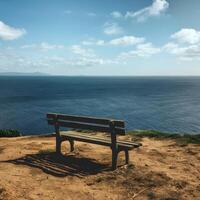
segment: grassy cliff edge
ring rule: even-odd
[[[192,134],[187,134],[169,133],[163,132],[155,130],[131,130],[126,132],[135,139],[139,140],[145,137],[157,139],[173,139],[177,141],[177,143],[182,144],[187,144],[191,143],[196,144],[200,144],[200,134],[190,135]],[[23,135],[17,130],[7,129],[5,130],[0,130],[0,137],[18,137]],[[75,130],[77,131],[87,133],[91,133],[91,131],[84,130]]]
[[[177,141],[177,143],[182,144],[184,144],[182,145],[191,143],[196,144],[200,144],[200,134],[190,135],[192,134],[183,134],[173,133],[169,133],[153,130],[130,130],[132,131],[128,131],[128,134],[132,136],[137,139],[143,138],[145,137],[159,139],[173,139]]]
[[[0,137],[16,137],[21,136],[21,134],[18,130],[6,129],[4,130],[0,130]]]

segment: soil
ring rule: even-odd
[[[172,139],[163,139],[143,138],[142,141],[143,146],[130,152],[131,165],[124,165],[124,155],[122,151],[119,155],[118,166],[116,171],[111,171],[111,150],[107,147],[85,143],[75,142],[75,152],[69,154],[69,145],[67,141],[62,143],[62,156],[56,155],[54,151],[55,147],[55,138],[44,136],[25,136],[27,137],[7,138],[0,138],[0,200],[25,200],[23,199],[34,200],[102,200],[106,199],[115,200],[135,199],[138,200],[180,200],[200,199],[200,145],[191,144],[185,145],[179,145]]]

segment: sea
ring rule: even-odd
[[[80,115],[125,120],[126,130],[156,130],[173,133],[182,133],[195,134],[200,133],[200,77],[92,77],[82,76],[78,77],[56,76],[0,76],[0,129],[17,129],[24,135],[38,135],[47,133],[51,133],[55,130],[47,124],[46,117],[46,113],[50,112],[74,115]]]

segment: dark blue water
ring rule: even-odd
[[[45,118],[46,112],[58,112],[62,113],[84,115],[122,119],[126,121],[127,129],[154,129],[168,132],[189,133],[200,133],[200,77],[107,77],[2,77],[0,79],[0,129],[17,129],[26,134],[38,134],[51,132],[54,130],[47,125]]]

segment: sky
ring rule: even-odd
[[[75,0],[0,0],[0,72],[21,72],[28,73],[37,72],[48,73],[53,75],[98,76],[155,76],[200,75],[200,0]]]

